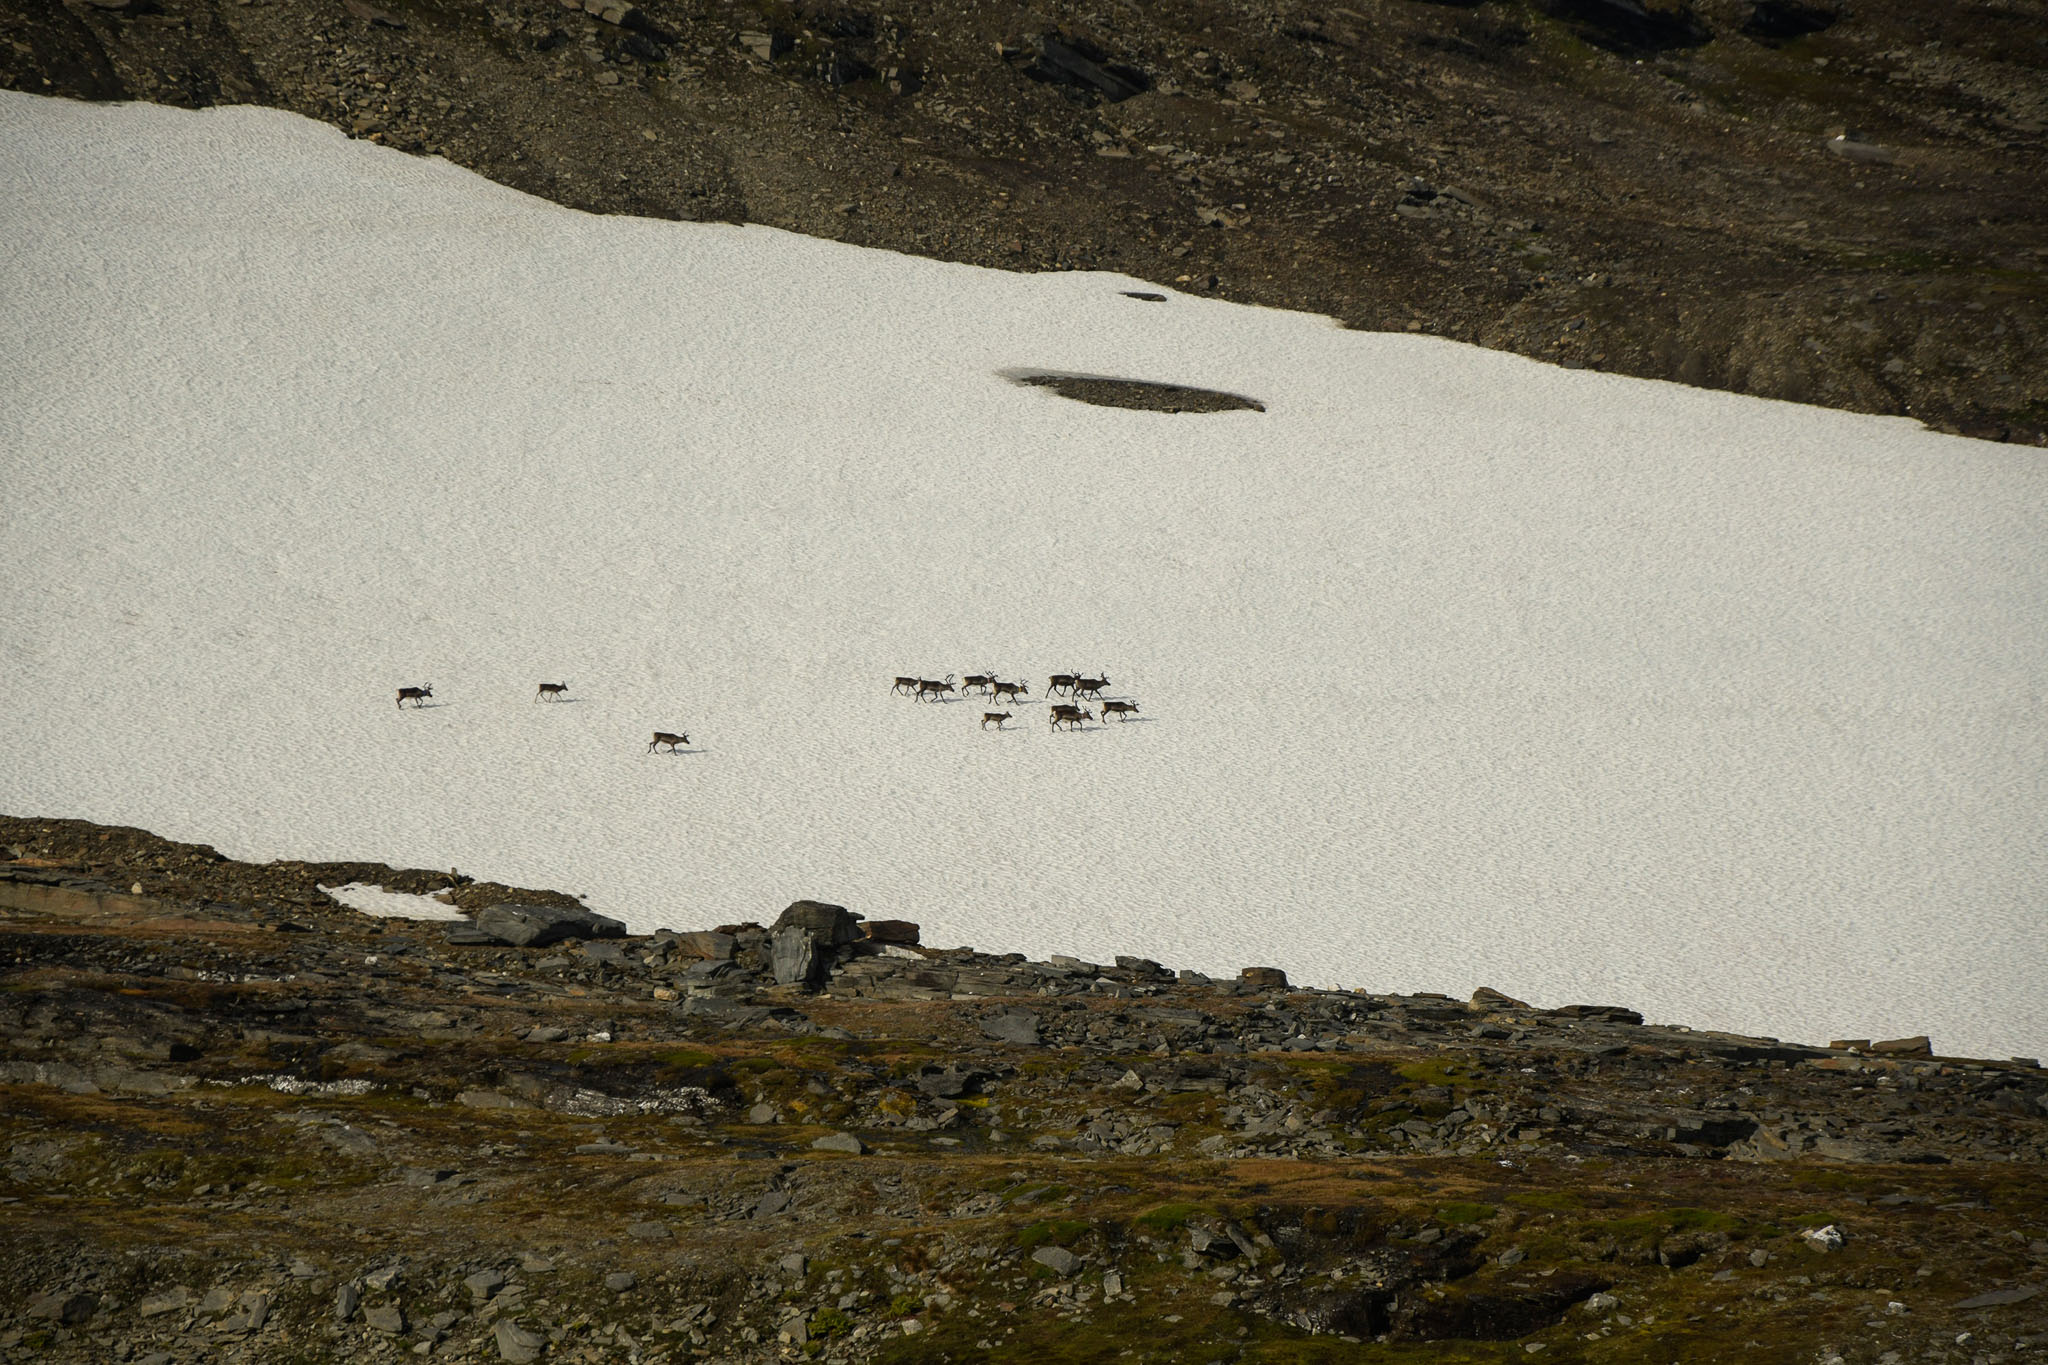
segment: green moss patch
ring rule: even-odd
[[[1485,1221],[1495,1217],[1497,1210],[1491,1204],[1459,1202],[1441,1205],[1434,1211],[1437,1220],[1448,1225],[1466,1225]]]
[[[1068,1247],[1089,1233],[1090,1224],[1077,1220],[1046,1220],[1028,1225],[1015,1233],[1013,1239],[1017,1246],[1027,1251],[1049,1245]]]

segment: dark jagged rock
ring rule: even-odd
[[[574,939],[618,938],[625,934],[625,925],[620,921],[575,907],[502,903],[486,907],[476,915],[474,930],[492,935],[503,944],[519,947],[542,947]]]
[[[98,1296],[85,1292],[64,1292],[60,1291],[43,1296],[29,1305],[27,1311],[30,1317],[43,1319],[72,1327],[80,1326],[90,1321],[99,1307]]]
[[[1113,61],[1104,51],[1085,40],[1049,32],[1036,40],[1037,56],[1025,69],[1025,74],[1037,80],[1084,90],[1112,104],[1145,92],[1152,82],[1138,68]]]
[[[771,928],[776,932],[793,928],[800,929],[821,947],[829,949],[855,942],[860,937],[859,918],[844,907],[811,900],[800,900],[788,905]]]
[[[1542,1012],[1554,1018],[1581,1020],[1629,1025],[1639,1025],[1643,1023],[1643,1017],[1639,1012],[1618,1006],[1606,1005],[1569,1005]]]

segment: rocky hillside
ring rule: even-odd
[[[916,926],[800,901],[766,924],[740,923],[629,938],[567,897],[367,864],[235,864],[209,849],[70,821],[0,820],[0,1361],[641,1361],[1585,1361],[2005,1362],[2048,1350],[2048,1077],[2035,1064],[1941,1058],[1920,1038],[1805,1046],[1646,1023],[1619,1005],[1538,1010],[1483,988],[1471,1000],[1295,990],[1269,968],[1215,981],[1139,959],[1034,961],[919,945]],[[443,896],[474,913],[454,924],[369,918],[318,890],[345,880]]]
[[[2048,0],[1386,0],[1020,5],[795,0],[0,0],[0,86],[82,98],[277,105],[410,152],[438,154],[519,189],[591,211],[764,223],[818,236],[1016,270],[1107,268],[1227,298],[1328,312],[1357,327],[1430,332],[1562,363],[1920,419],[1946,430],[2040,444],[2048,433]]]

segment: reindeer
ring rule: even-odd
[[[1064,722],[1071,729],[1081,727],[1084,721],[1095,719],[1092,712],[1082,708],[1064,704],[1052,707],[1049,718],[1052,729],[1057,730]]]
[[[979,692],[992,695],[991,690],[996,680],[993,674],[985,675],[967,675],[962,681],[962,695]]]
[[[1051,675],[1048,684],[1048,696],[1071,695],[1074,687],[1078,680],[1078,674],[1065,674]]]
[[[991,680],[991,700],[1000,702],[1006,699],[1014,703],[1019,695],[1028,696],[1028,686],[1024,683],[1007,683]]]
[[[404,703],[408,700],[412,700],[415,704],[416,709],[423,706],[424,699],[433,697],[431,685],[420,687],[403,687],[397,690],[397,705],[402,709]]]
[[[1118,716],[1121,721],[1127,720],[1129,715],[1138,713],[1140,707],[1134,702],[1117,701],[1113,700],[1102,703],[1103,717],[1104,722],[1112,715]]]
[[[544,699],[551,702],[557,700],[567,689],[568,685],[564,683],[539,683],[535,699],[536,703]]]
[[[1102,691],[1111,680],[1105,675],[1099,678],[1078,677],[1074,681],[1072,693],[1076,698],[1089,698],[1100,699]]]
[[[923,701],[930,697],[941,697],[944,693],[953,691],[954,675],[948,674],[943,683],[926,680],[918,680],[914,700]]]
[[[678,752],[679,746],[686,745],[690,742],[688,734],[674,734],[666,732],[655,731],[647,752],[654,752],[659,745],[667,744],[670,752]]]
[[[982,714],[981,727],[985,729],[993,721],[1000,732],[1004,727],[1004,722],[1013,717],[1011,712],[990,712]]]
[[[906,695],[913,694],[920,680],[914,677],[896,676],[892,689],[896,693]]]

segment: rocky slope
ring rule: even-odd
[[[1483,988],[1470,1000],[1295,990],[1269,969],[1221,982],[1138,959],[1034,961],[916,945],[916,927],[799,901],[774,921],[624,937],[562,896],[368,864],[250,866],[129,829],[0,818],[0,1361],[321,1361],[384,1359],[639,1361],[1231,1360],[2022,1362],[2048,1352],[2048,1075],[2031,1063],[1938,1058],[1922,1038],[1811,1047],[1647,1023],[1618,1005],[1536,1010]],[[340,907],[317,888],[346,880],[445,896],[475,913],[456,924],[377,919]]]
[[[1499,0],[1011,5],[833,0],[489,0],[0,0],[0,86],[83,98],[278,105],[409,151],[438,154],[516,188],[592,211],[762,222],[818,236],[1013,269],[1103,268],[1247,301],[1324,311],[1362,328],[1427,331],[1558,362],[1924,420],[1991,439],[2048,440],[2048,0],[1933,5],[1904,0]]]

